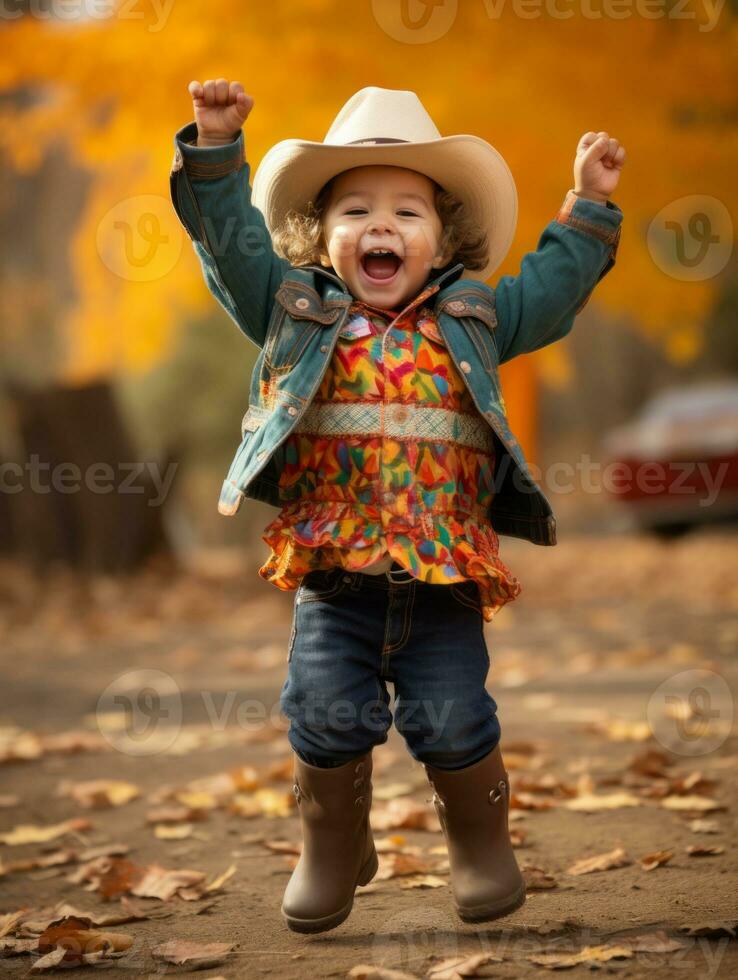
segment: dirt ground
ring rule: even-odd
[[[54,969],[74,978],[102,968],[112,975],[287,978],[477,976],[529,978],[557,967],[580,974],[594,967],[626,977],[738,977],[735,823],[738,747],[733,717],[738,639],[738,533],[712,530],[665,542],[638,536],[576,536],[548,549],[502,538],[503,556],[523,584],[523,593],[485,627],[491,662],[488,686],[498,705],[514,798],[511,825],[530,889],[523,909],[495,923],[467,926],[454,915],[445,861],[423,768],[410,757],[396,729],[375,754],[373,818],[383,877],[358,891],[351,917],[335,930],[314,936],[293,935],[282,923],[279,906],[301,836],[291,786],[286,721],[278,712],[294,593],[279,593],[233,553],[201,554],[182,573],[158,567],[123,582],[105,579],[82,584],[57,571],[41,583],[11,563],[0,567],[0,633],[4,664],[0,721],[0,889],[0,963],[8,977],[24,976],[53,945],[47,925],[72,914],[88,916],[90,929],[129,936],[121,956],[81,966],[72,953]],[[212,958],[176,966],[158,957],[190,949]],[[599,855],[612,867],[574,875],[574,862]],[[450,959],[467,963],[458,973],[438,969]],[[567,967],[562,955],[578,953],[580,962]],[[117,912],[118,925],[100,921]],[[23,939],[36,951],[19,952]]]

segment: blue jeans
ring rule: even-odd
[[[447,585],[432,584],[413,578],[401,583],[390,581],[384,574],[372,575],[335,568],[308,572],[296,592],[288,655],[288,672],[280,697],[280,707],[290,721],[288,739],[294,751],[307,763],[323,767],[338,766],[387,741],[392,716],[386,680],[393,681],[395,698],[395,723],[414,759],[445,769],[458,769],[475,763],[495,747],[501,735],[496,703],[485,687],[490,661],[485,639],[478,586],[472,579]]]

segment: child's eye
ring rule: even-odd
[[[408,209],[398,210],[398,214],[405,216],[418,216],[416,213]]]
[[[357,214],[361,214],[366,213],[365,209],[358,208],[354,208],[352,209],[347,211],[346,214],[348,215]]]

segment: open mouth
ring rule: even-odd
[[[387,284],[394,279],[402,263],[402,259],[392,249],[379,248],[367,250],[361,258],[360,265],[368,280],[374,283]]]

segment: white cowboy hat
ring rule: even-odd
[[[517,220],[517,192],[511,171],[501,154],[485,140],[472,135],[441,136],[432,119],[414,92],[370,87],[359,90],[342,107],[322,142],[288,139],[275,144],[264,156],[254,175],[251,201],[263,214],[269,232],[280,225],[289,209],[303,210],[308,201],[313,200],[326,182],[342,171],[363,165],[380,164],[406,167],[428,176],[465,203],[488,236],[489,249],[488,264],[481,270],[465,270],[469,277],[485,281],[501,263],[512,243]]]

